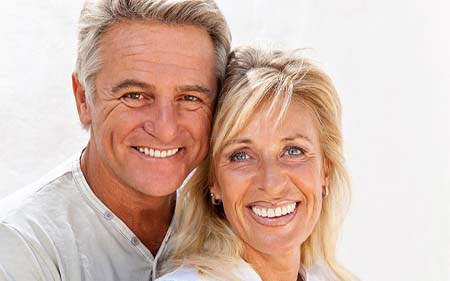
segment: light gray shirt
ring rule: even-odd
[[[122,220],[115,216],[95,195],[87,183],[80,168],[80,156],[78,155],[60,166],[39,182],[16,195],[0,201],[0,280],[15,281],[91,280],[96,281],[106,280],[111,281],[147,281],[156,279],[157,264],[162,262],[164,251],[173,226],[170,226],[165,238],[155,258]]]

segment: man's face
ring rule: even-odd
[[[93,96],[93,104],[90,108],[91,141],[95,147],[93,153],[97,153],[108,177],[112,177],[121,185],[151,196],[164,196],[174,192],[181,184],[185,178],[205,157],[208,149],[213,107],[217,89],[215,71],[216,67],[214,45],[207,32],[200,28],[192,26],[167,25],[153,22],[149,23],[123,22],[115,25],[106,32],[101,42],[102,66],[96,77],[95,83],[97,91]]]

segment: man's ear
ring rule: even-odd
[[[87,96],[86,97],[85,88],[81,84],[78,79],[76,74],[75,71],[72,75],[72,84],[73,92],[76,102],[77,109],[80,121],[85,126],[89,126],[91,123],[92,119],[91,115],[91,111]]]

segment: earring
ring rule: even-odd
[[[326,191],[322,192],[322,197],[325,198],[328,196],[329,192],[328,185],[325,185],[325,190]]]
[[[221,204],[221,200],[214,197],[216,196],[213,194],[214,193],[210,191],[211,201],[212,204],[216,206]]]

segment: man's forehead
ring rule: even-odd
[[[179,92],[189,92],[187,91],[206,93],[215,99],[217,89],[216,68],[216,60],[213,43],[206,31],[193,26],[169,25],[157,22],[119,22],[107,31],[101,41],[101,68],[98,73],[97,82],[104,81],[100,83],[114,92],[129,86],[144,88],[142,86],[153,91],[170,88]]]
[[[105,43],[107,46],[120,48],[129,47],[137,47],[141,46],[147,48],[168,48],[176,46],[176,47],[183,48],[178,44],[181,40],[183,43],[199,45],[206,53],[210,52],[214,52],[214,43],[206,30],[198,26],[188,25],[167,24],[157,21],[122,21],[113,25],[106,31],[101,40],[101,43]]]
[[[105,33],[100,43],[100,47],[102,63],[112,63],[140,64],[142,68],[148,68],[153,64],[158,64],[159,67],[173,67],[184,68],[188,70],[200,71],[204,76],[213,71],[215,76],[216,59],[214,45],[207,32],[199,27],[179,25],[169,25],[157,22],[127,22],[118,23]]]

